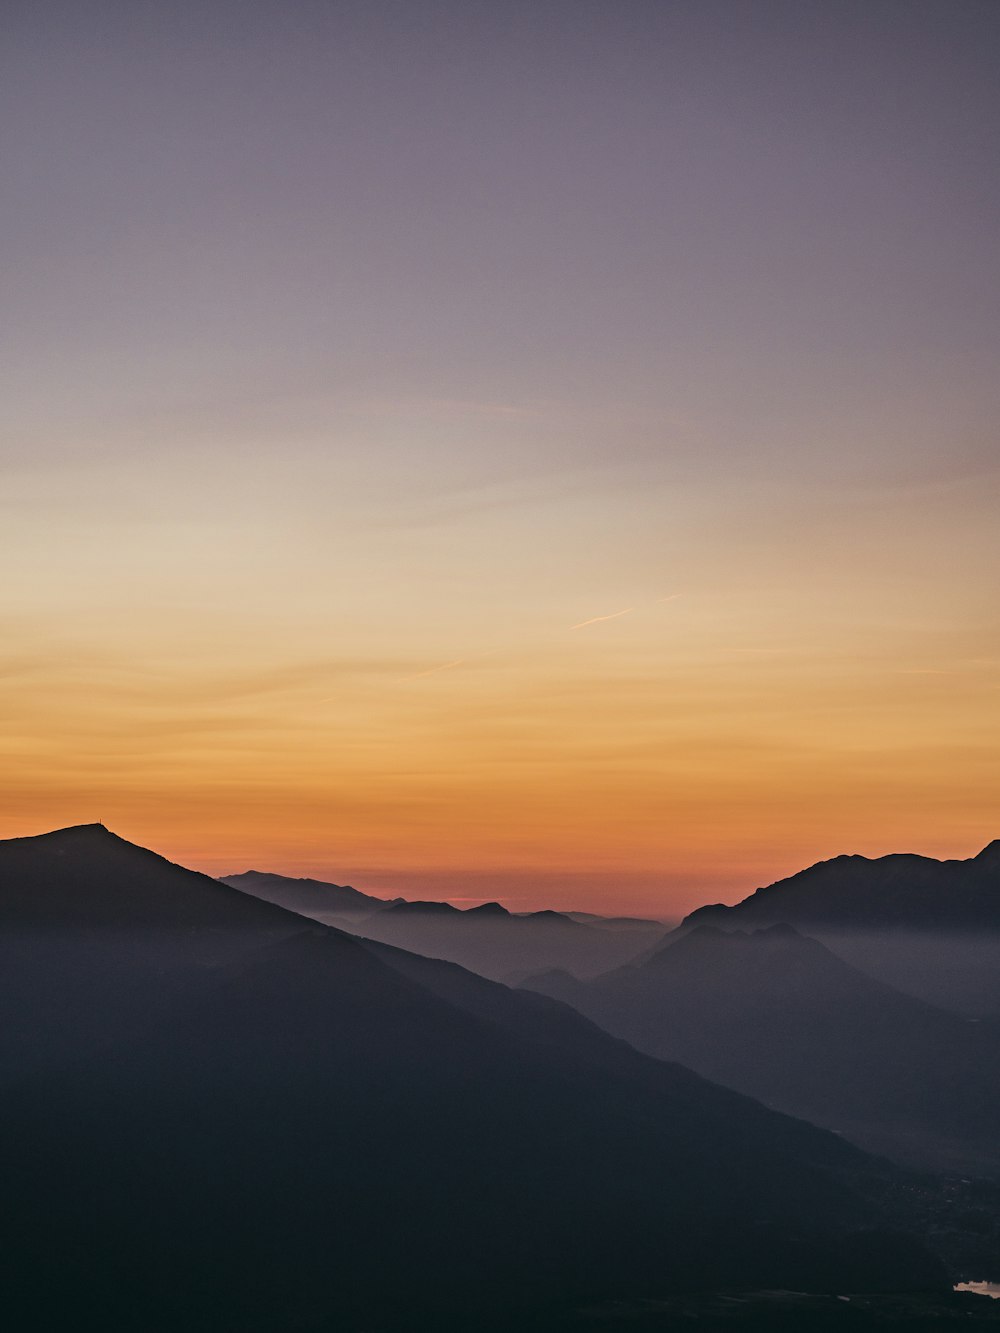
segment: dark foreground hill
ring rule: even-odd
[[[155,853],[125,841],[98,823],[62,829],[42,835],[0,841],[0,921],[5,929],[46,930],[56,928],[94,930],[148,929],[193,931],[278,930],[283,916],[214,879],[178,866]]]
[[[867,973],[920,998],[974,1016],[1000,1016],[1000,841],[994,841],[971,859],[941,861],[908,853],[872,859],[857,855],[841,856],[816,864],[788,878],[759,889],[732,908],[718,903],[700,908],[686,917],[681,930],[705,923],[726,930],[751,930],[784,922],[825,943],[841,957]]]
[[[184,869],[93,824],[65,829],[37,837],[0,841],[0,1014],[0,1083],[61,1064],[145,1029],[158,1014],[167,1013],[175,1000],[187,1000],[211,983],[226,965],[302,929],[302,918],[249,897],[206,876]]]
[[[898,992],[847,965],[817,941],[803,937],[789,926],[775,926],[751,933],[700,926],[673,937],[642,965],[624,967],[586,984],[560,974],[537,977],[525,984],[569,1002],[610,1031],[653,1055],[683,1063],[714,1080],[754,1096],[772,1106],[834,1129],[869,1149],[924,1168],[984,1171],[1000,1177],[1000,1034],[992,1028],[936,1008]]]
[[[426,956],[451,961],[495,980],[519,979],[530,972],[557,967],[579,976],[594,976],[631,959],[650,948],[664,936],[666,928],[661,922],[593,917],[578,921],[577,915],[543,911],[515,915],[495,902],[463,910],[443,901],[375,900],[343,886],[251,872],[226,878],[222,882],[365,938],[381,941]]]
[[[27,953],[50,931],[70,950],[77,931],[75,1003],[86,1008],[91,935],[106,936],[93,975],[97,1012],[108,1011],[101,974],[117,947],[153,960],[166,997],[132,1031],[67,1053],[58,1010],[45,1007],[34,983],[11,1014],[57,1052],[8,1082],[0,1113],[4,1233],[0,1247],[0,1303],[6,1327],[169,1331],[420,1328],[553,1327],[558,1312],[586,1303],[701,1289],[778,1287],[809,1291],[943,1289],[944,1271],[917,1243],[887,1228],[882,1202],[901,1186],[891,1169],[828,1134],[633,1050],[547,998],[516,993],[454,968],[317,926],[289,931],[289,915],[206,883],[212,924],[230,952],[207,961],[200,928],[187,933],[195,953],[185,959],[178,922],[192,914],[193,877],[117,840],[109,848],[108,889],[130,930],[111,926],[101,870],[103,836],[93,834],[80,854],[85,868],[74,886],[73,857],[52,873],[51,845],[40,839],[36,876],[29,847],[17,848],[16,877],[2,883],[19,925],[29,901],[32,930],[15,932]],[[168,938],[159,954],[142,932]]]

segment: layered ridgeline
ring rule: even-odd
[[[603,918],[593,914],[540,911],[515,915],[494,901],[463,911],[446,902],[429,901],[383,900],[362,893],[352,887],[251,871],[222,878],[223,883],[362,937],[388,943],[422,955],[451,961],[495,980],[514,982],[533,972],[556,967],[577,976],[594,976],[638,956],[659,941],[668,929],[663,922],[629,918]]]
[[[608,1030],[654,1056],[680,1062],[717,1081],[761,1099],[765,1103],[840,1132],[858,1144],[914,1166],[1000,1175],[1000,1029],[951,1013],[897,991],[845,963],[822,944],[783,924],[745,933],[701,925],[673,934],[650,958],[586,983],[555,971],[528,980],[527,987],[568,1002]]]
[[[991,932],[1000,934],[1000,840],[994,841],[974,857],[941,861],[913,854],[895,854],[873,859],[858,855],[843,855],[810,867],[790,877],[760,889],[733,907],[718,904],[701,907],[685,919],[691,923],[734,926],[744,929],[786,922],[809,930],[866,928],[875,931],[906,930],[941,934]]]
[[[856,855],[839,856],[760,889],[733,907],[717,904],[700,908],[684,920],[683,928],[706,924],[725,930],[752,930],[784,922],[825,943],[841,957],[866,972],[916,996],[972,1016],[1000,1016],[1000,841],[995,841],[969,860],[941,860],[904,853],[872,859]]]
[[[295,878],[272,873],[251,870],[219,878],[221,882],[255,897],[287,908],[300,914],[325,923],[360,920],[404,900],[400,898],[384,899],[363,892],[351,886],[308,878]]]
[[[691,1288],[910,1289],[943,1283],[943,1270],[914,1242],[884,1229],[881,1204],[900,1184],[892,1170],[837,1138],[631,1049],[545,997],[517,993],[451,966],[349,937],[186,871],[93,827],[0,844],[0,921],[9,959],[22,960],[5,979],[8,1022],[22,1034],[11,1043],[0,1113],[0,1165],[4,1197],[0,1297],[8,1328],[26,1329],[263,1330],[514,1326],[589,1301]],[[72,973],[71,985],[32,974],[55,957]],[[18,1039],[31,1058],[14,1068]]]

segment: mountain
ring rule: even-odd
[[[573,1004],[581,1012],[649,1054],[681,1062],[709,1078],[753,1096],[770,1106],[834,1129],[864,1147],[919,1167],[1000,1173],[1000,1032],[897,992],[849,966],[820,943],[783,924],[748,933],[702,925],[671,937],[650,959],[584,983],[559,973],[534,978],[525,985]]]
[[[660,939],[665,929],[659,922],[628,929],[603,929],[550,910],[514,915],[495,902],[462,911],[442,902],[398,903],[357,923],[344,925],[362,937],[395,945],[412,952],[457,963],[494,980],[504,980],[540,969],[558,967],[580,976],[593,976],[631,959]]]
[[[42,928],[55,925],[66,928],[142,928],[196,930],[268,928],[277,919],[272,911],[215,879],[174,865],[155,853],[125,841],[98,823],[67,828],[38,836],[0,841],[0,921],[5,929]]]
[[[726,929],[753,929],[784,922],[823,942],[846,961],[870,975],[916,997],[971,1017],[1000,1018],[1000,842],[995,841],[971,859],[940,861],[916,855],[891,855],[871,860],[862,856],[839,856],[760,889],[733,907],[717,904],[697,909],[682,922],[681,931],[703,923]]]
[[[0,867],[17,865],[0,898],[19,927],[9,933],[30,959],[50,934],[74,969],[77,1007],[107,1018],[104,970],[121,953],[134,996],[161,998],[106,1043],[66,1049],[63,1013],[26,966],[14,972],[11,1015],[60,1052],[10,1078],[0,1105],[0,1167],[4,1196],[0,1299],[7,1325],[23,1333],[62,1327],[178,1333],[315,1329],[554,1328],[557,1314],[587,1303],[682,1289],[761,1287],[819,1291],[942,1288],[944,1271],[918,1244],[885,1227],[884,1198],[904,1185],[891,1169],[835,1137],[633,1050],[552,999],[510,991],[462,969],[310,924],[96,830],[0,845]],[[179,927],[202,913],[209,925]]]
[[[291,878],[275,874],[250,870],[243,873],[220,877],[221,882],[257,898],[283,906],[292,911],[320,920],[335,918],[362,918],[402,899],[387,900],[363,893],[355,888],[307,878]]]
[[[913,854],[895,854],[872,859],[857,855],[843,855],[815,865],[788,878],[759,889],[732,908],[717,904],[696,909],[685,921],[746,928],[786,922],[802,928],[926,931],[935,933],[1000,932],[1000,839],[970,859],[941,861]]]
[[[391,915],[397,919],[403,917],[442,917],[457,918],[462,914],[460,909],[447,902],[434,900],[401,900],[388,909]],[[501,907],[501,912],[507,914]]]
[[[634,917],[607,917],[592,913],[579,911],[566,911],[564,915],[575,921],[600,928],[614,930],[628,930],[643,929],[651,932],[662,931],[677,925],[676,921],[671,921]]]
[[[547,910],[514,914],[495,901],[464,910],[442,901],[381,900],[341,886],[251,872],[225,877],[222,882],[367,939],[389,943],[416,953],[453,962],[496,980],[511,980],[545,968],[564,968],[576,975],[595,975],[635,957],[661,939],[666,929],[662,922],[594,917],[581,922],[570,915]]]
[[[211,984],[216,973],[230,963],[302,929],[302,918],[256,899],[123,840],[97,823],[31,837],[0,841],[0,1008],[7,1020],[0,1024],[0,1083],[74,1060],[81,1051],[97,1049],[142,1030],[152,1016],[166,1012],[173,998],[186,997]]]

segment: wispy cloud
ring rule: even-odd
[[[570,627],[574,630],[602,622],[614,620],[629,614],[637,608],[631,607],[614,613],[602,616],[597,616],[579,623]]]
[[[615,620],[631,613],[641,608],[629,607],[617,612],[591,618],[570,627],[575,630],[599,623]],[[675,593],[658,599],[656,604],[671,602],[683,596],[683,593]]]
[[[502,650],[494,648],[489,651],[446,662],[399,677],[400,684],[429,677],[466,665],[476,663],[495,656]],[[616,612],[591,618],[573,625],[569,628],[576,630],[604,622],[613,621],[641,609],[637,607],[628,607]],[[677,593],[658,599],[658,603],[671,602],[684,595]]]

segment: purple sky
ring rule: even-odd
[[[879,840],[853,805],[824,833],[825,785],[790,833],[784,796],[804,780],[792,763],[709,865],[650,814],[639,830],[615,812],[629,791],[651,792],[675,817],[695,750],[758,790],[746,749],[805,734],[816,771],[842,772],[838,733],[885,767],[884,837],[914,839],[933,826],[940,848],[972,851],[990,836],[996,786],[954,787],[958,752],[996,698],[996,560],[1000,5],[959,0],[497,3],[7,3],[0,58],[0,130],[4,158],[3,561],[11,576],[0,612],[19,731],[6,752],[19,801],[9,832],[100,799],[111,822],[206,858],[241,853],[267,793],[224,795],[248,760],[304,775],[286,840],[259,852],[329,872],[454,871],[583,873],[569,813],[553,813],[551,839],[503,840],[488,830],[498,793],[485,776],[464,857],[433,860],[434,816],[413,817],[390,850],[330,829],[376,828],[379,782],[393,788],[387,820],[429,780],[443,810],[459,798],[463,774],[499,770],[481,727],[499,720],[523,737],[531,809],[548,763],[572,786],[580,735],[598,718],[587,770],[621,775],[621,790],[578,792],[588,824],[605,808],[608,835],[585,865],[622,867],[646,907],[661,865],[665,883],[723,882]],[[873,657],[893,676],[977,671],[974,692],[912,698],[909,710],[871,740],[879,688],[820,717],[816,700]],[[630,610],[682,592],[676,616],[583,667],[545,634],[629,609],[606,635],[639,623]],[[325,679],[309,702],[288,681],[319,678],[363,677],[324,740],[368,805],[347,807],[302,719],[342,689]],[[680,696],[686,714],[652,763],[619,701],[677,673],[678,690],[645,698],[653,734]],[[777,644],[799,664],[734,687],[724,654],[774,652]],[[448,682],[450,696],[433,705],[381,695],[380,678]],[[258,713],[238,709],[240,671],[280,681]],[[555,722],[543,699],[572,678],[579,711]],[[179,734],[220,724],[213,748],[177,748]],[[453,664],[490,660],[498,676],[472,685]],[[914,759],[907,749],[930,716],[938,739]],[[215,798],[184,796],[204,771]],[[928,780],[915,799],[906,775],[915,763]],[[822,674],[849,644],[836,684]],[[107,726],[136,736],[109,747]],[[159,778],[141,767],[153,744]],[[379,746],[399,737],[399,762]]]

